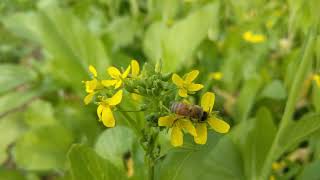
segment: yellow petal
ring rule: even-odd
[[[179,87],[183,87],[184,80],[178,75],[177,74],[173,74],[172,76],[172,80],[174,84],[175,84]]]
[[[85,95],[84,102],[86,105],[90,103],[92,100],[95,94],[94,92],[92,93],[91,93],[86,96]]]
[[[312,78],[315,82],[318,87],[320,87],[320,75],[313,75]]]
[[[95,77],[97,77],[97,72],[94,66],[90,65],[89,66],[89,72]]]
[[[118,79],[115,85],[115,89],[118,89],[122,84],[122,80],[120,79],[119,81]]]
[[[197,123],[195,129],[196,127],[197,136],[194,137],[194,141],[198,144],[206,144],[207,138],[207,127],[206,123]]]
[[[158,125],[161,126],[171,127],[174,121],[175,121],[175,117],[171,115],[172,116],[164,116],[159,118],[158,121]]]
[[[215,97],[214,93],[208,92],[207,92],[202,96],[201,101],[201,106],[203,109],[205,111],[210,113],[212,110],[214,104],[215,98]]]
[[[230,127],[230,125],[224,121],[220,119],[216,118],[209,118],[208,121],[209,124],[216,132],[221,133],[227,133],[229,131]]]
[[[114,86],[117,82],[117,80],[103,80],[102,79],[101,84],[106,87]]]
[[[108,105],[113,106],[114,106],[120,103],[122,99],[123,91],[124,90],[119,90],[119,91],[112,96],[112,97],[107,99],[107,101]]]
[[[112,112],[110,108],[111,107],[105,107],[104,109],[103,107],[102,116],[102,120],[103,124],[107,127],[114,127],[115,125],[115,120]]]
[[[115,67],[111,66],[113,67],[109,67],[107,70],[108,73],[112,78],[117,79],[121,76],[121,72]]]
[[[187,82],[191,82],[196,79],[199,73],[199,71],[198,70],[194,70],[186,74],[185,81]]]
[[[97,114],[99,118],[99,120],[100,122],[102,118],[101,115],[102,117],[102,113],[104,106],[103,105],[99,105],[97,109]]]
[[[189,92],[190,91],[198,91],[204,87],[202,84],[196,84],[190,83],[192,84],[189,84],[187,88]]]
[[[180,128],[176,126],[175,125],[172,129],[171,134],[171,144],[176,147],[178,146],[182,146],[183,144],[183,134]]]
[[[128,67],[122,75],[121,77],[124,79],[127,77],[130,72],[131,66],[129,65]]]
[[[98,84],[98,83],[97,79],[94,79],[90,81],[86,81],[85,83],[86,91],[87,93],[91,93],[94,92],[94,91],[96,88]]]
[[[197,136],[196,130],[194,126],[190,120],[186,119],[182,119],[177,122],[178,124],[179,122],[179,126],[187,131],[193,136]]]
[[[180,88],[178,92],[179,96],[183,97],[187,97],[188,96],[187,91],[186,89],[182,88],[181,90]]]
[[[138,76],[138,75],[140,71],[140,69],[138,61],[134,60],[131,61],[132,71],[132,76],[134,77]]]

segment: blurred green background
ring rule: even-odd
[[[208,87],[203,91],[214,91],[217,98],[215,107],[223,118],[232,125],[231,136],[222,136],[213,132],[209,133],[208,143],[203,146],[196,146],[188,136],[185,148],[173,149],[165,137],[161,143],[168,154],[161,159],[156,169],[156,179],[166,180],[173,179],[257,179],[275,135],[284,110],[289,91],[305,50],[305,45],[310,30],[319,24],[319,14],[320,1],[315,0],[118,0],[1,0],[0,7],[0,180],[54,180],[127,179],[122,155],[131,151],[134,164],[134,175],[128,179],[146,179],[146,175],[143,152],[131,127],[119,118],[120,126],[113,129],[106,129],[97,119],[94,105],[85,106],[82,100],[85,95],[83,81],[89,78],[88,68],[90,64],[96,67],[100,75],[105,76],[107,66],[127,67],[131,59],[138,59],[141,65],[146,62],[153,64],[162,59],[164,72],[175,72],[182,74],[193,69],[200,69],[200,75],[197,80]],[[312,79],[313,75],[319,73],[320,59],[320,42],[318,33],[312,51],[311,61],[299,94],[299,98],[294,115],[295,120],[283,144],[281,161],[285,161],[286,167],[279,170],[273,168],[271,176],[277,179],[320,179],[320,115],[320,88]],[[221,78],[214,76],[217,72],[222,74]],[[133,114],[132,118],[144,118]]]

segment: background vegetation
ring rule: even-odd
[[[156,179],[168,180],[173,179],[270,179],[320,179],[320,86],[311,78],[319,72],[320,61],[319,14],[320,1],[316,0],[183,0],[1,0],[0,7],[0,179],[11,180],[37,180],[43,179],[52,180],[125,179],[127,171],[123,157],[128,151],[132,154],[134,174],[130,179],[146,179],[146,170],[142,151],[135,134],[129,124],[120,117],[116,128],[106,129],[97,119],[94,105],[86,106],[82,102],[85,93],[82,81],[89,78],[87,67],[91,64],[95,66],[100,74],[106,75],[106,68],[110,65],[126,67],[132,59],[153,64],[162,59],[164,72],[178,72],[182,74],[196,68],[201,71],[198,81],[209,87],[201,92],[214,91],[217,97],[215,109],[231,126],[231,131],[226,137],[210,131],[207,145],[202,146],[193,144],[192,137],[188,137],[183,148],[173,148],[164,134],[160,139],[162,153],[169,153],[160,159],[155,172]],[[263,38],[259,40],[246,37],[246,31]],[[214,72],[222,72],[222,78],[214,76]],[[128,113],[134,118],[144,118],[143,114],[138,116]],[[198,102],[199,97],[191,100]]]

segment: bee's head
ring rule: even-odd
[[[202,122],[206,121],[208,117],[208,112],[203,111],[203,114],[200,120]]]

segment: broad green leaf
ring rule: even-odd
[[[164,71],[174,71],[178,69],[186,63],[192,56],[194,52],[203,40],[207,37],[209,28],[212,26],[214,21],[219,18],[218,14],[219,8],[219,2],[217,2],[207,5],[195,11],[185,18],[181,20],[176,22],[166,33],[162,42],[162,49],[163,67]]]
[[[260,97],[264,98],[268,98],[276,100],[282,100],[286,98],[287,94],[285,89],[281,81],[279,80],[275,80],[270,83],[266,85],[266,86],[262,91],[260,95]]]
[[[316,161],[315,161],[309,164],[304,167],[301,173],[298,177],[297,179],[300,180],[316,180],[320,179],[320,175],[319,171],[320,167],[320,161],[318,160]]]
[[[72,178],[74,180],[108,180],[113,179],[117,180],[126,179],[124,176],[124,172],[118,169],[115,165],[111,163],[107,160],[99,156],[94,150],[87,146],[76,144],[78,145],[73,145],[69,153],[68,152],[68,156]]]
[[[24,113],[24,121],[25,121],[27,125],[33,128],[38,128],[43,126],[52,125],[56,123],[56,121],[54,117],[54,112],[53,108],[51,104],[45,101],[41,100],[38,100],[34,101],[29,105],[27,109]]]
[[[36,129],[30,130],[17,140],[16,145],[14,151],[14,158],[17,165],[22,168],[28,170],[40,171],[44,171],[58,169],[64,169],[66,157],[66,154],[73,140],[72,134],[63,127],[61,126],[56,125],[50,126],[43,127]]]
[[[105,130],[100,136],[97,140],[95,147],[96,152],[102,157],[106,159],[119,168],[123,168],[123,155],[128,152],[132,151],[132,147],[135,140],[135,136],[133,132],[129,129],[125,127],[120,126],[116,126],[115,128]]]
[[[261,78],[259,76],[255,76],[255,78],[253,78],[244,82],[244,84],[241,90],[235,106],[235,113],[234,117],[237,119],[234,119],[238,122],[240,122],[246,119],[248,119],[247,118],[256,99],[257,98],[255,98],[262,84],[261,82]]]
[[[166,71],[174,71],[184,64],[193,54],[195,50],[206,37],[209,29],[211,27],[212,23],[217,16],[219,7],[219,3],[213,3],[202,8],[194,12],[184,19],[180,20],[171,27],[164,36],[162,43],[163,53],[162,57],[163,59],[163,69]]]
[[[283,151],[284,151],[289,148],[304,140],[304,139],[320,129],[320,125],[319,121],[320,117],[320,113],[311,113],[304,116],[300,119],[296,121],[291,121],[290,123],[284,131],[279,141],[279,145],[281,145]]]
[[[174,180],[178,180],[211,179],[224,179],[228,180],[235,179],[244,179],[244,176],[242,168],[242,162],[240,153],[235,145],[228,136],[222,137],[218,143],[219,136],[215,134],[209,132],[208,136],[209,135],[207,144],[202,146],[196,145],[190,147],[186,146],[183,148],[173,148],[165,157],[163,161],[158,164],[156,175],[160,176],[158,179]],[[190,144],[187,138],[185,144]]]
[[[21,122],[21,114],[19,113],[12,113],[0,119],[0,164],[7,160],[8,152],[8,148],[10,144],[13,144],[16,139],[23,133],[25,128],[24,127]]]
[[[69,11],[56,8],[52,8],[48,9],[44,9],[34,13],[22,13],[7,18],[4,22],[5,26],[12,31],[21,35],[23,31],[35,41],[39,42],[49,52],[51,60],[51,72],[53,76],[57,78],[66,85],[78,92],[82,90],[82,86],[81,81],[89,78],[87,69],[90,64],[96,67],[100,75],[105,73],[105,69],[109,62],[108,57],[100,40],[90,33],[86,27]],[[73,75],[69,75],[71,71]]]
[[[244,163],[244,171],[247,179],[258,179],[259,176],[266,157],[272,144],[274,138],[277,130],[273,123],[273,119],[271,114],[268,109],[264,108],[260,108],[256,114],[256,117],[247,121],[242,121],[242,130],[239,130],[237,134],[235,134],[234,141],[240,148],[240,149]]]
[[[0,94],[1,94],[20,85],[26,84],[31,82],[31,81],[35,80],[36,76],[36,74],[32,69],[18,65],[8,64],[1,64],[0,67]]]
[[[16,109],[19,108],[32,100],[32,99],[37,97],[41,95],[41,91],[37,90],[29,90],[25,91],[16,91],[18,92],[13,91],[8,93],[1,96],[0,97],[0,115],[2,115],[8,112]]]

